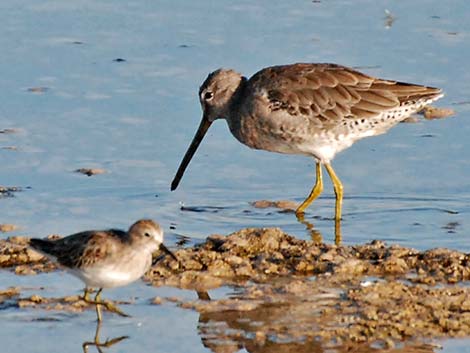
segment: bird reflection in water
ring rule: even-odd
[[[302,216],[297,217],[297,221],[305,226],[307,231],[308,235],[310,235],[312,241],[316,244],[321,244],[323,241],[323,237],[321,232],[317,229],[316,229],[314,224],[310,222],[305,219],[304,215],[300,215]],[[335,222],[335,243],[336,245],[340,245],[342,240],[341,229],[341,223],[339,222]]]
[[[234,353],[243,350],[252,353],[283,352],[288,353],[292,352],[301,353],[323,353],[324,351],[320,343],[314,340],[306,339],[301,342],[294,340],[290,342],[284,342],[273,340],[265,336],[259,334],[256,329],[258,324],[262,324],[262,318],[269,318],[270,312],[269,306],[265,306],[263,310],[243,311],[232,310],[208,312],[200,314],[198,328],[203,346],[216,353]],[[278,307],[274,303],[273,307]]]
[[[101,321],[97,321],[96,329],[95,334],[93,341],[87,341],[83,342],[82,347],[84,353],[88,353],[88,348],[91,346],[97,347],[96,348],[99,353],[103,353],[102,347],[103,348],[108,348],[120,342],[129,338],[129,336],[125,335],[109,339],[108,338],[103,342],[101,341],[100,336],[100,332],[102,324],[102,322]]]
[[[253,208],[257,210],[257,212],[262,211],[266,209],[277,209],[276,212],[282,214],[294,213],[298,207],[298,203],[292,201],[286,200],[271,201],[269,200],[260,200],[249,203]],[[305,214],[301,214],[296,217],[297,221],[306,227],[307,234],[315,244],[321,244],[323,241],[323,237],[320,231],[315,228],[314,224],[309,221],[305,219]],[[335,220],[335,244],[340,245],[342,239],[341,230],[341,222]],[[262,216],[268,216],[272,215],[272,211],[270,210]],[[328,220],[318,216],[314,216],[313,218],[319,220]]]

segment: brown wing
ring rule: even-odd
[[[317,119],[325,123],[329,121],[334,122],[346,118],[365,118],[375,116],[382,112],[395,108],[406,102],[436,97],[442,93],[440,89],[405,83],[374,78],[349,68],[333,64],[299,64],[269,67],[258,72],[249,80],[248,85],[254,90],[256,95],[264,95],[269,102],[271,111],[284,110],[293,116],[302,115]]]
[[[113,253],[113,248],[125,241],[128,233],[118,230],[108,230],[106,231],[88,231],[74,234],[55,241],[53,251],[49,252],[58,259],[56,260],[62,265],[71,268],[78,268],[90,265],[98,261],[102,261]]]

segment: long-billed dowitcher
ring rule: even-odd
[[[157,223],[151,220],[144,219],[136,222],[126,231],[114,229],[85,231],[54,240],[34,238],[30,240],[30,246],[48,257],[52,258],[85,283],[84,300],[91,304],[95,304],[98,321],[102,320],[100,306],[104,306],[109,310],[124,316],[127,316],[111,303],[100,300],[100,295],[103,288],[109,288],[127,285],[141,277],[148,270],[152,263],[152,254],[157,250],[162,251],[176,259],[175,255],[163,244],[163,231]],[[89,294],[92,287],[99,288],[94,300],[89,299]]]
[[[214,120],[221,118],[226,120],[232,134],[242,143],[252,148],[288,154],[300,154],[313,157],[316,161],[316,181],[309,195],[297,209],[296,213],[299,218],[303,216],[305,209],[319,196],[323,189],[321,165],[324,165],[333,183],[336,198],[335,219],[338,224],[341,217],[343,187],[330,163],[337,153],[349,147],[359,139],[384,133],[390,128],[425,106],[443,96],[440,89],[407,83],[375,78],[347,67],[334,64],[320,64],[298,63],[293,65],[275,66],[262,69],[249,79],[232,70],[220,69],[210,73],[198,91],[203,113],[202,121],[182,161],[171,185],[171,190],[176,189],[186,168],[208,129]]]

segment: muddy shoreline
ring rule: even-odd
[[[216,351],[220,342],[233,342],[234,347],[250,345],[266,346],[272,343],[287,342],[302,346],[320,345],[324,347],[363,347],[387,349],[418,343],[420,347],[431,339],[470,336],[470,289],[467,282],[470,278],[470,255],[447,249],[435,249],[424,251],[373,241],[367,244],[351,246],[338,246],[297,239],[277,228],[245,229],[227,236],[213,234],[201,244],[175,251],[180,263],[166,257],[159,260],[143,279],[155,286],[170,286],[197,291],[200,299],[188,300],[177,298],[149,298],[149,304],[174,303],[183,308],[200,312],[199,328],[204,345]],[[13,237],[0,241],[0,267],[21,276],[57,270],[56,266],[42,256],[27,247],[28,237]],[[90,308],[77,296],[61,298],[43,298],[38,295],[23,297],[20,288],[0,288],[0,306],[37,307],[42,309],[79,311]],[[234,292],[227,297],[210,300],[210,290],[221,286],[230,286]]]

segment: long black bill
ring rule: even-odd
[[[171,191],[176,189],[184,173],[186,168],[191,160],[199,145],[204,137],[212,122],[203,116],[202,120],[196,133],[181,163],[173,180],[171,184]]]
[[[178,259],[174,254],[174,253],[169,250],[162,242],[159,247],[159,250],[165,253],[166,254],[170,255],[174,260],[178,261]]]

